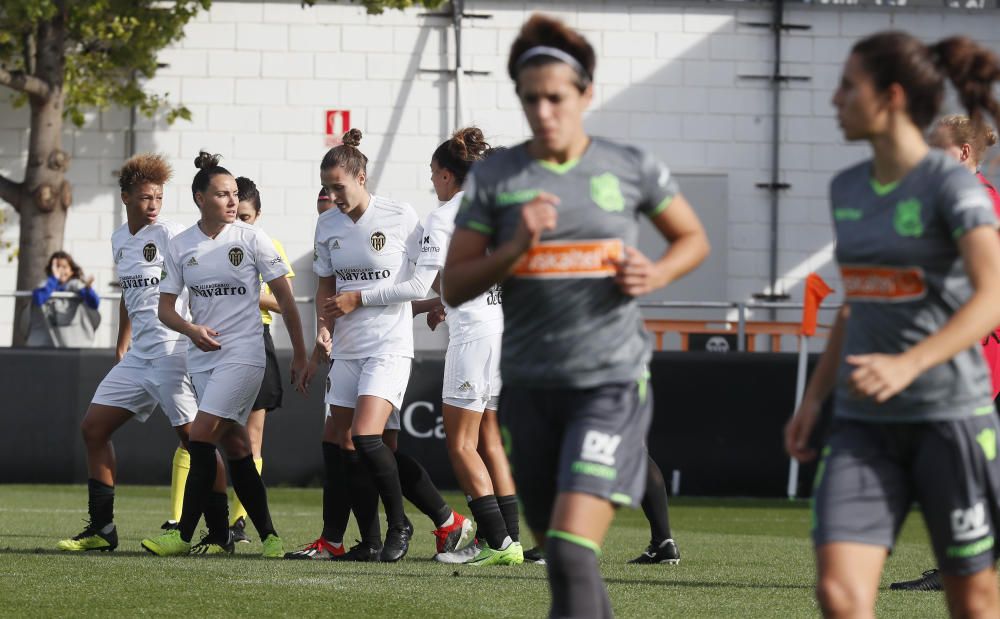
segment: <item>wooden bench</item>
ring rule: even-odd
[[[660,319],[645,319],[645,328],[655,336],[655,350],[663,350],[663,341],[665,333],[677,333],[680,337],[682,351],[689,351],[689,336],[693,334],[724,335],[738,335],[738,321],[698,320]],[[747,337],[746,352],[756,352],[756,335],[765,335],[770,337],[770,352],[780,351],[782,335],[798,336],[800,327],[800,322],[758,321],[746,321],[745,326],[745,333]],[[827,337],[830,329],[829,325],[819,324],[815,337]]]

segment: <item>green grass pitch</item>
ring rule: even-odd
[[[542,617],[548,609],[544,566],[474,567],[434,564],[430,521],[408,506],[417,531],[408,557],[398,565],[262,560],[259,543],[240,544],[234,557],[157,558],[140,550],[139,539],[156,533],[168,510],[167,488],[129,486],[119,487],[116,507],[120,546],[114,553],[63,554],[53,549],[57,540],[80,532],[86,512],[85,486],[0,486],[0,617],[113,616],[268,617],[272,616],[433,617]],[[813,556],[808,538],[809,512],[806,502],[750,500],[674,499],[670,516],[683,558],[679,566],[629,566],[624,563],[645,548],[649,531],[639,510],[621,510],[606,542],[601,564],[616,614],[621,617],[803,617],[818,616],[812,590],[814,577]],[[889,581],[916,576],[933,564],[922,519],[915,513],[909,520],[883,576],[877,611],[880,617],[938,617],[946,614],[942,594],[887,591]],[[316,489],[272,488],[269,493],[274,521],[288,549],[315,539],[320,527],[320,491]],[[460,495],[447,495],[453,506],[465,507]],[[347,542],[357,534],[352,525]]]

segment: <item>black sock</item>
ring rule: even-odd
[[[494,551],[501,549],[503,542],[508,535],[508,531],[495,495],[491,494],[469,501],[469,507],[477,526],[477,536],[485,540]]]
[[[667,495],[664,478],[658,466],[647,453],[647,469],[646,484],[641,506],[650,526],[651,536],[651,542],[657,545],[672,537],[669,521]]]
[[[354,450],[343,450],[344,463],[347,474],[351,508],[354,513],[362,540],[372,546],[380,547],[382,543],[378,511],[379,494],[371,474],[358,452]]]
[[[436,528],[440,528],[454,512],[447,504],[421,464],[411,457],[397,450],[395,455],[402,492],[405,497],[433,521]]]
[[[405,526],[405,516],[402,493],[396,461],[392,451],[383,443],[381,435],[360,435],[351,437],[364,463],[371,473],[386,512],[389,527],[400,527]]]
[[[213,540],[217,540],[224,541],[228,540],[229,512],[228,514],[228,497],[226,493],[211,492],[205,504],[204,515],[209,537]]]
[[[507,532],[513,541],[519,542],[519,507],[516,495],[506,495],[496,497],[499,508],[504,520]]]
[[[242,503],[255,527],[261,540],[265,540],[270,535],[276,533],[271,520],[265,487],[251,455],[247,455],[246,457],[238,460],[230,460],[229,465],[233,488]]]
[[[323,441],[322,446],[326,474],[323,489],[323,537],[330,543],[342,543],[349,519],[351,510],[351,498],[346,469],[342,452],[339,445]]]
[[[552,600],[549,617],[611,617],[610,603],[605,585],[601,577],[597,556],[594,550],[559,537],[549,536],[546,541],[546,561]]]
[[[94,479],[88,479],[88,509],[91,527],[97,529],[101,529],[113,522],[114,500],[115,491],[114,486],[110,486]]]
[[[216,477],[216,448],[214,444],[198,441],[190,441],[188,448],[190,456],[190,468],[185,487],[181,519],[178,526],[181,538],[189,543],[200,520]]]

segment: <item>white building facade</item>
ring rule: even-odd
[[[687,194],[708,224],[715,252],[701,282],[657,298],[688,301],[739,301],[769,290],[771,196],[757,185],[771,181],[772,91],[766,76],[773,74],[774,47],[772,31],[752,24],[771,21],[771,5],[756,3],[584,0],[574,2],[466,1],[465,11],[487,17],[463,19],[461,66],[476,73],[457,79],[442,71],[456,67],[455,34],[451,19],[416,9],[370,16],[359,5],[323,1],[304,9],[298,1],[234,2],[219,0],[189,25],[182,42],[160,53],[165,67],[146,87],[190,108],[194,118],[173,124],[141,118],[135,126],[136,150],[163,152],[173,163],[176,175],[167,188],[163,216],[190,225],[198,218],[189,187],[199,149],[224,155],[223,164],[236,174],[251,177],[262,191],[263,215],[260,225],[284,243],[297,274],[296,295],[311,296],[315,285],[310,273],[319,162],[333,138],[349,126],[365,132],[360,149],[370,157],[369,176],[377,193],[412,203],[422,215],[437,206],[429,179],[429,155],[459,125],[477,124],[494,144],[512,144],[527,138],[528,130],[506,71],[508,49],[523,21],[535,10],[555,15],[583,32],[597,50],[596,97],[586,123],[591,133],[640,145],[662,158],[693,190]],[[835,7],[789,3],[784,22],[809,27],[783,33],[781,74],[806,78],[781,84],[780,181],[791,186],[780,193],[776,290],[801,300],[800,280],[810,271],[818,271],[837,289],[838,279],[831,263],[832,239],[826,191],[832,173],[868,155],[865,148],[842,142],[830,102],[848,48],[860,37],[882,29],[904,29],[929,41],[960,33],[1000,50],[1000,16],[994,10],[974,11],[933,7]],[[75,200],[68,217],[65,248],[97,281],[100,293],[115,293],[109,236],[124,220],[114,173],[128,154],[129,110],[114,109],[89,115],[83,128],[67,127],[63,148],[73,156],[69,172]],[[0,101],[0,172],[21,179],[26,157],[28,112]],[[10,344],[13,302],[0,297],[0,345]],[[105,302],[99,347],[114,343],[114,303]],[[16,263],[0,258],[0,293],[14,290]],[[2,229],[3,238],[17,244],[17,215],[5,204],[11,222]],[[419,347],[435,347],[442,340],[423,329],[417,334]]]

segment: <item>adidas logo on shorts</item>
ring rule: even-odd
[[[459,386],[458,391],[461,392],[468,392],[473,390],[473,388],[469,381],[465,381]]]

